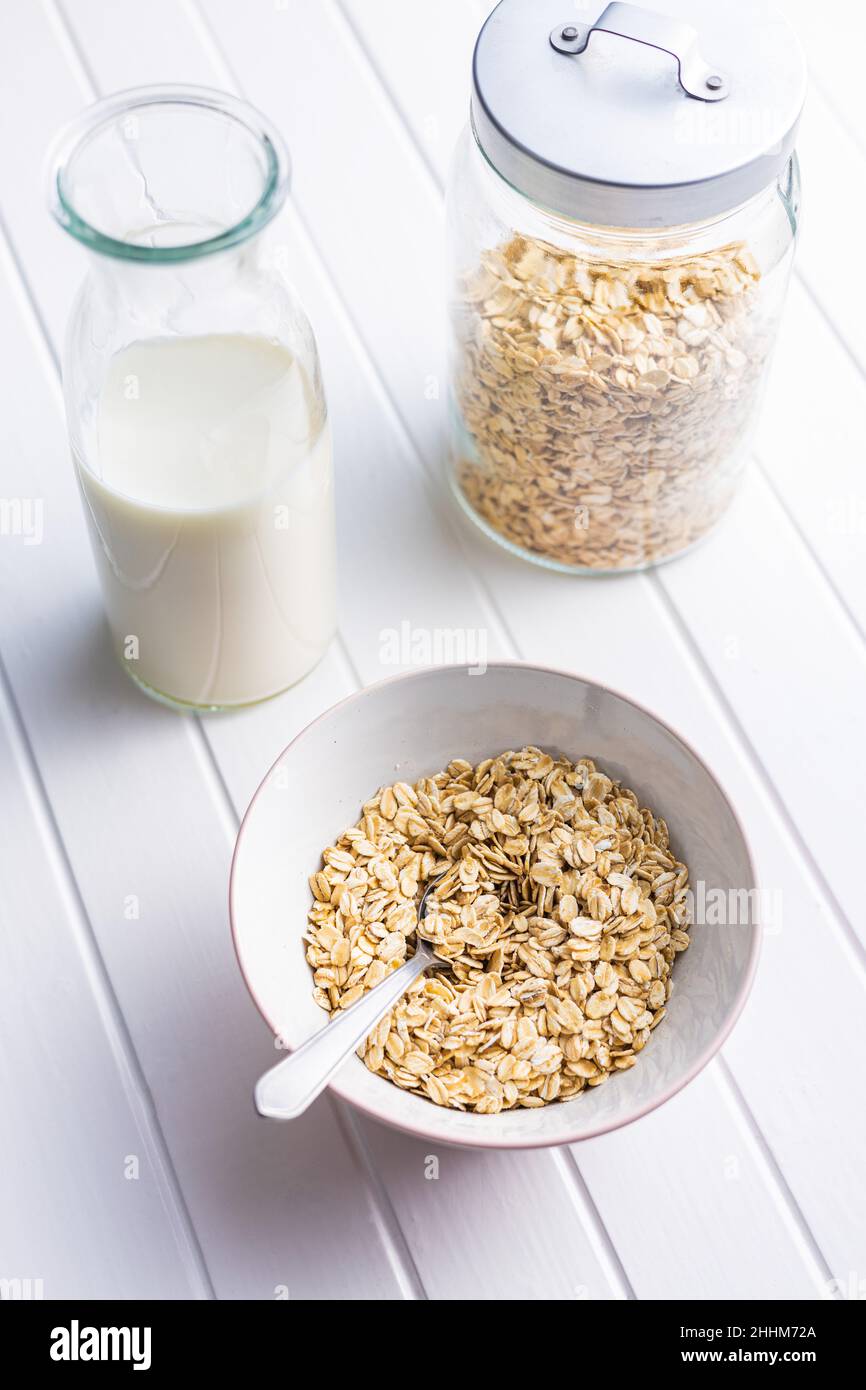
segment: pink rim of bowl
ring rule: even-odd
[[[329,1084],[328,1090],[367,1117],[414,1136],[467,1149],[527,1150],[561,1146],[594,1138],[625,1127],[658,1109],[688,1086],[716,1056],[731,1033],[744,1008],[753,985],[761,950],[761,926],[754,924],[746,965],[736,994],[721,1025],[693,1063],[678,1080],[632,1112],[598,1124],[575,1135],[550,1139],[540,1135],[521,1136],[512,1141],[492,1140],[468,1140],[458,1135],[445,1141],[440,1133],[419,1123],[397,1121],[369,1105],[362,1104],[337,1078]],[[257,803],[273,773],[290,751],[318,725],[337,712],[395,684],[409,684],[432,673],[466,671],[466,666],[453,665],[421,668],[386,678],[357,691],[328,707],[301,729],[269,767],[252,797],[240,826],[231,862],[229,889],[229,914],[235,955],[249,994],[276,1039],[280,1032],[258,996],[246,969],[239,942],[235,898],[235,871],[242,842]],[[648,707],[610,686],[571,671],[527,662],[493,662],[486,670],[525,671],[580,681],[607,696],[613,696],[656,723],[685,749],[714,785],[729,812],[743,846],[753,886],[758,886],[754,857],[741,820],[712,769],[680,733]],[[434,1107],[441,1116],[442,1107]]]

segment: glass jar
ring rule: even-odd
[[[90,106],[59,138],[52,162],[50,200],[56,221],[90,251],[90,270],[73,307],[62,366],[70,443],[115,649],[129,675],[150,695],[179,707],[230,708],[266,699],[295,683],[320,660],[336,627],[336,558],[331,443],[313,330],[285,280],[285,249],[261,234],[286,202],[289,160],[278,133],[256,110],[230,96],[200,88],[165,87],[128,91]]]
[[[567,572],[598,573],[640,569],[683,553],[708,533],[729,506],[744,465],[794,258],[800,200],[799,172],[793,142],[804,93],[803,57],[785,22],[756,7],[714,16],[706,0],[667,0],[665,16],[633,5],[611,4],[594,26],[563,24],[562,0],[502,0],[478,37],[473,73],[472,120],[456,152],[449,181],[451,478],[459,502],[483,531],[522,557]]]

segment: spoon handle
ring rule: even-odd
[[[303,1113],[327,1085],[334,1074],[414,981],[433,961],[432,953],[420,947],[414,956],[348,1009],[341,1012],[302,1045],[261,1077],[255,1087],[255,1105],[261,1116],[277,1119],[292,1119]]]

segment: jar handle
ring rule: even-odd
[[[708,65],[699,51],[699,35],[691,25],[658,13],[615,0],[593,24],[562,24],[551,31],[550,42],[557,51],[567,55],[584,53],[593,32],[607,32],[664,51],[677,60],[680,86],[687,95],[698,100],[713,102],[725,99],[731,91],[731,81],[725,73]]]

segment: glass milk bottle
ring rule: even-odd
[[[62,370],[70,441],[114,645],[126,670],[145,692],[176,707],[212,709],[242,706],[273,696],[298,681],[321,659],[335,628],[335,539],[331,444],[315,340],[308,321],[279,272],[279,256],[260,235],[286,201],[289,182],[288,157],[278,133],[255,109],[224,94],[197,87],[151,87],[121,93],[89,107],[60,136],[51,165],[51,206],[58,223],[89,250],[91,265],[70,320]]]

